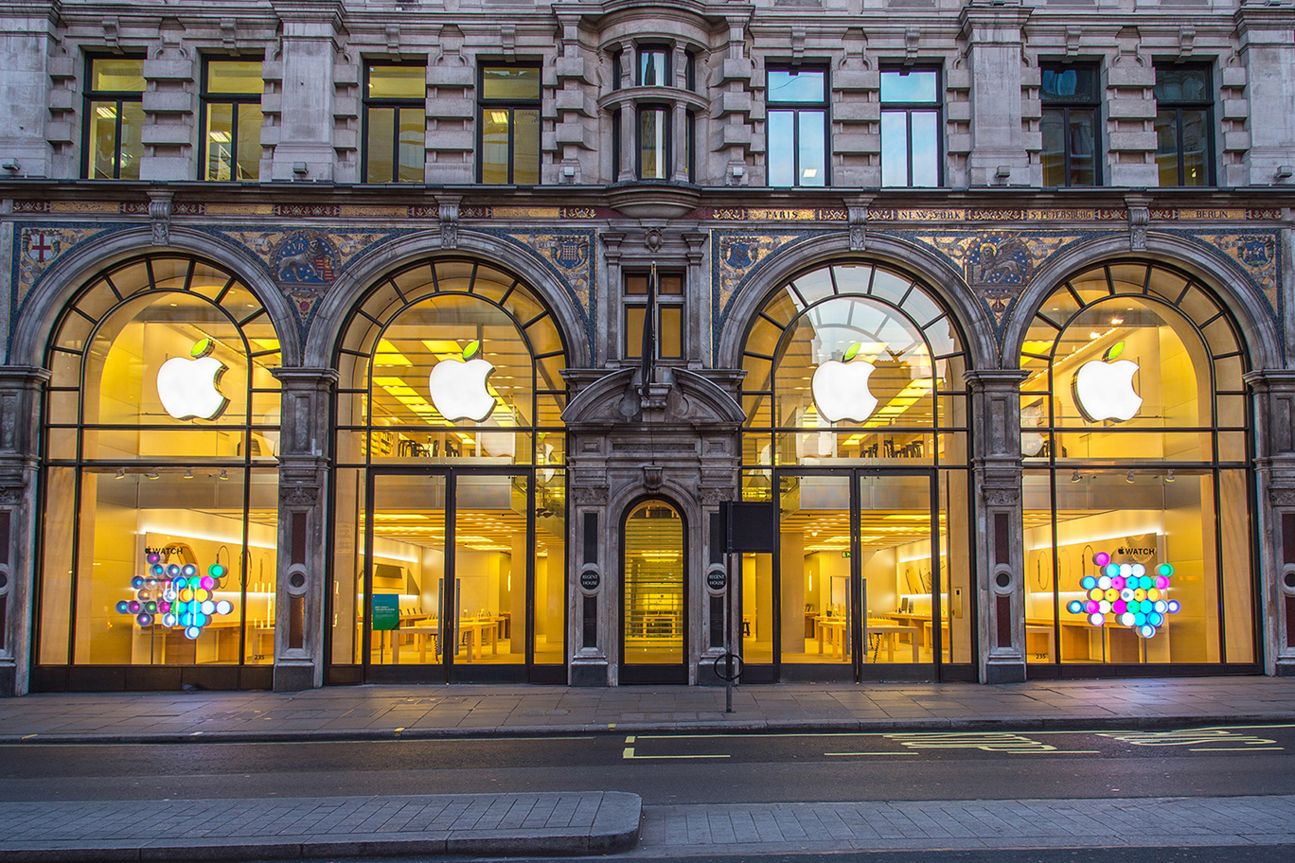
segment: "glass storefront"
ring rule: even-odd
[[[685,665],[688,622],[685,533],[681,515],[673,505],[661,500],[648,500],[632,508],[623,524],[622,623],[622,678],[628,681],[640,679],[646,682],[654,678],[653,671],[637,676],[638,666],[655,669],[657,679],[670,680],[670,669],[682,673]]]
[[[743,555],[743,650],[747,665],[771,664],[782,677],[804,673],[861,678],[899,673],[930,675],[943,665],[971,663],[974,616],[971,607],[970,523],[966,473],[967,421],[962,342],[948,312],[924,285],[885,267],[852,263],[820,268],[796,277],[769,297],[750,329],[744,355],[743,499],[776,501],[780,513],[777,553]]]
[[[379,283],[360,304],[344,333],[338,356],[339,386],[330,660],[333,679],[534,679],[565,674],[565,437],[559,415],[565,403],[565,349],[555,322],[533,290],[505,272],[471,260],[440,258],[410,266]]]
[[[159,255],[127,262],[97,276],[70,303],[55,330],[48,354],[51,377],[46,403],[37,663],[44,666],[129,666],[170,667],[270,664],[274,655],[279,387],[270,370],[280,365],[279,342],[263,308],[246,286],[225,270],[199,259]],[[178,686],[180,677],[156,677]]]
[[[1175,270],[1130,261],[1091,269],[1066,280],[1040,307],[1023,348],[1022,447],[1027,469],[1024,481],[1027,655],[1037,672],[1050,665],[1249,664],[1255,660],[1247,411],[1243,380],[1244,356],[1231,320],[1203,286]]]

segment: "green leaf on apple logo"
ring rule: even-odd
[[[472,340],[464,349],[462,353],[462,357],[464,361],[470,360],[478,351],[480,347],[480,340]]]
[[[213,338],[207,338],[203,338],[195,342],[190,352],[192,358],[199,359],[206,356],[211,353],[215,345]]]
[[[1107,351],[1104,358],[1108,361],[1115,360],[1123,351],[1125,347],[1125,341],[1120,341],[1111,346]]]
[[[859,352],[862,346],[862,342],[853,342],[846,351],[843,357],[843,362],[848,362],[854,358]]]

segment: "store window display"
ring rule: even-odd
[[[38,664],[45,665],[161,665],[270,664],[274,654],[279,387],[270,370],[280,365],[279,341],[265,310],[243,282],[219,266],[197,258],[157,255],[121,264],[95,277],[68,305],[54,332],[46,360],[52,372],[46,403]]]
[[[745,555],[743,563],[743,635],[748,660],[807,665],[862,666],[970,662],[973,615],[970,608],[970,529],[966,483],[967,425],[962,341],[947,309],[922,283],[886,267],[850,262],[810,270],[773,292],[750,326],[744,353],[744,499],[777,501],[779,509],[779,551],[773,555]]]
[[[1232,320],[1205,285],[1171,268],[1139,262],[1116,262],[1079,273],[1064,282],[1039,308],[1022,349],[1022,450],[1026,460],[1025,495],[1026,622],[1028,659],[1039,665],[1249,664],[1255,662],[1247,414],[1244,384],[1245,355]]]
[[[556,323],[535,290],[501,269],[471,259],[439,258],[407,267],[376,284],[353,314],[338,349],[339,386],[331,662],[358,669],[368,678],[411,665],[410,674],[438,679],[457,667],[470,675],[488,666],[508,667],[523,678],[527,667],[560,665],[565,659],[565,437],[559,416],[565,403],[565,345]]]

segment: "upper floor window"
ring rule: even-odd
[[[896,187],[933,187],[941,184],[941,141],[940,130],[941,106],[940,73],[938,69],[898,69],[882,69],[880,79],[882,185]]]
[[[655,328],[656,358],[664,360],[684,359],[684,273],[658,270],[655,302],[656,314]],[[648,309],[650,272],[627,272],[624,277],[624,297],[623,356],[627,359],[642,359],[644,347],[644,327]]]
[[[540,182],[540,123],[541,89],[540,70],[539,66],[490,65],[482,67],[479,106],[481,121],[479,181],[486,184],[534,185]]]
[[[262,63],[261,59],[235,60],[209,60],[205,62],[202,86],[203,146],[201,178],[215,181],[255,181],[259,179],[262,123],[261,96],[263,92]]]
[[[1213,106],[1211,72],[1208,65],[1173,64],[1156,67],[1155,95],[1157,103],[1155,127],[1157,135],[1157,163],[1160,186],[1198,186],[1213,185]]]
[[[1100,139],[1098,120],[1099,96],[1099,73],[1096,64],[1044,64],[1042,68],[1041,117],[1043,186],[1084,186],[1101,184],[1101,174],[1099,161]]]
[[[638,175],[640,179],[669,179],[672,153],[672,111],[666,106],[641,106],[638,110]]]
[[[425,152],[426,66],[370,63],[365,70],[364,105],[365,145],[362,180],[367,183],[422,182],[424,178]]]
[[[90,57],[87,64],[88,84],[85,97],[84,176],[93,179],[139,179],[143,149],[141,133],[144,122],[142,95],[145,89],[142,57]]]
[[[637,78],[636,83],[640,86],[671,86],[670,75],[670,49],[660,46],[640,46],[637,50]]]
[[[827,182],[827,73],[821,69],[769,68],[767,80],[767,148],[768,182],[770,186],[825,186]]]

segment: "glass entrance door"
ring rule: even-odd
[[[686,652],[687,601],[686,556],[683,521],[678,511],[666,501],[648,500],[633,507],[625,519],[623,535],[622,612],[622,644],[620,678],[621,683],[687,683]]]
[[[818,473],[778,472],[780,514],[777,592],[779,598],[778,657],[780,677],[853,679],[878,678],[894,674],[899,666],[929,666],[940,659],[942,643],[947,643],[947,615],[940,587],[941,538],[944,534],[931,471],[887,472],[857,469]]]
[[[436,472],[371,472],[365,525],[364,588],[360,603],[366,680],[441,681],[510,677],[527,662],[527,589],[531,539],[528,515],[530,496],[528,475],[450,471]]]

